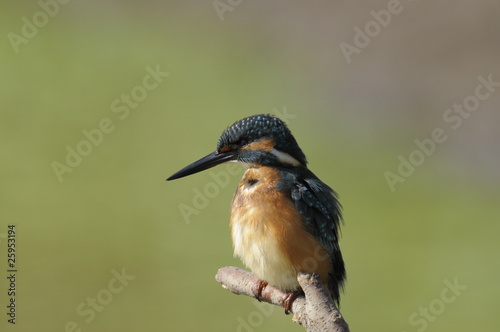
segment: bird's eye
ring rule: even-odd
[[[247,181],[248,185],[252,186],[258,182],[258,180],[256,179],[250,179]]]

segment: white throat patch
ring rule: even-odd
[[[302,164],[297,160],[293,157],[287,153],[282,152],[274,148],[272,148],[270,152],[272,154],[276,156],[278,160],[282,163],[289,164],[293,166],[301,166]]]

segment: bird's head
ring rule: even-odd
[[[226,162],[238,162],[252,167],[263,165],[281,167],[293,167],[306,166],[307,162],[306,158],[290,131],[284,122],[278,118],[267,114],[261,114],[248,117],[236,122],[224,131],[218,141],[216,150],[212,153],[185,167],[168,178],[167,180],[172,180],[196,173]]]

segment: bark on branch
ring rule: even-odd
[[[344,320],[341,314],[334,304],[327,290],[319,280],[319,276],[315,274],[299,273],[298,280],[305,294],[296,298],[292,305],[293,321],[304,327],[309,332],[324,332],[328,331],[345,332],[349,332],[348,324]],[[222,267],[218,272],[215,279],[226,289],[236,294],[240,294],[255,297],[256,292],[259,279],[249,272],[236,267]],[[266,286],[262,291],[262,295],[259,300],[283,307],[284,301],[287,293],[271,286]]]

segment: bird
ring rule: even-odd
[[[234,252],[259,280],[254,296],[259,299],[264,288],[270,285],[282,290],[287,294],[284,300],[285,313],[289,313],[295,298],[303,293],[297,280],[297,274],[301,272],[318,274],[321,281],[328,290],[335,305],[340,306],[340,294],[343,289],[346,276],[345,266],[339,245],[340,227],[343,222],[341,207],[337,193],[329,186],[320,180],[307,166],[307,159],[285,122],[270,114],[257,114],[240,120],[225,129],[219,138],[215,151],[183,168],[169,177],[168,181],[191,175],[224,163],[238,163],[246,169],[233,197],[230,215],[230,228]]]

